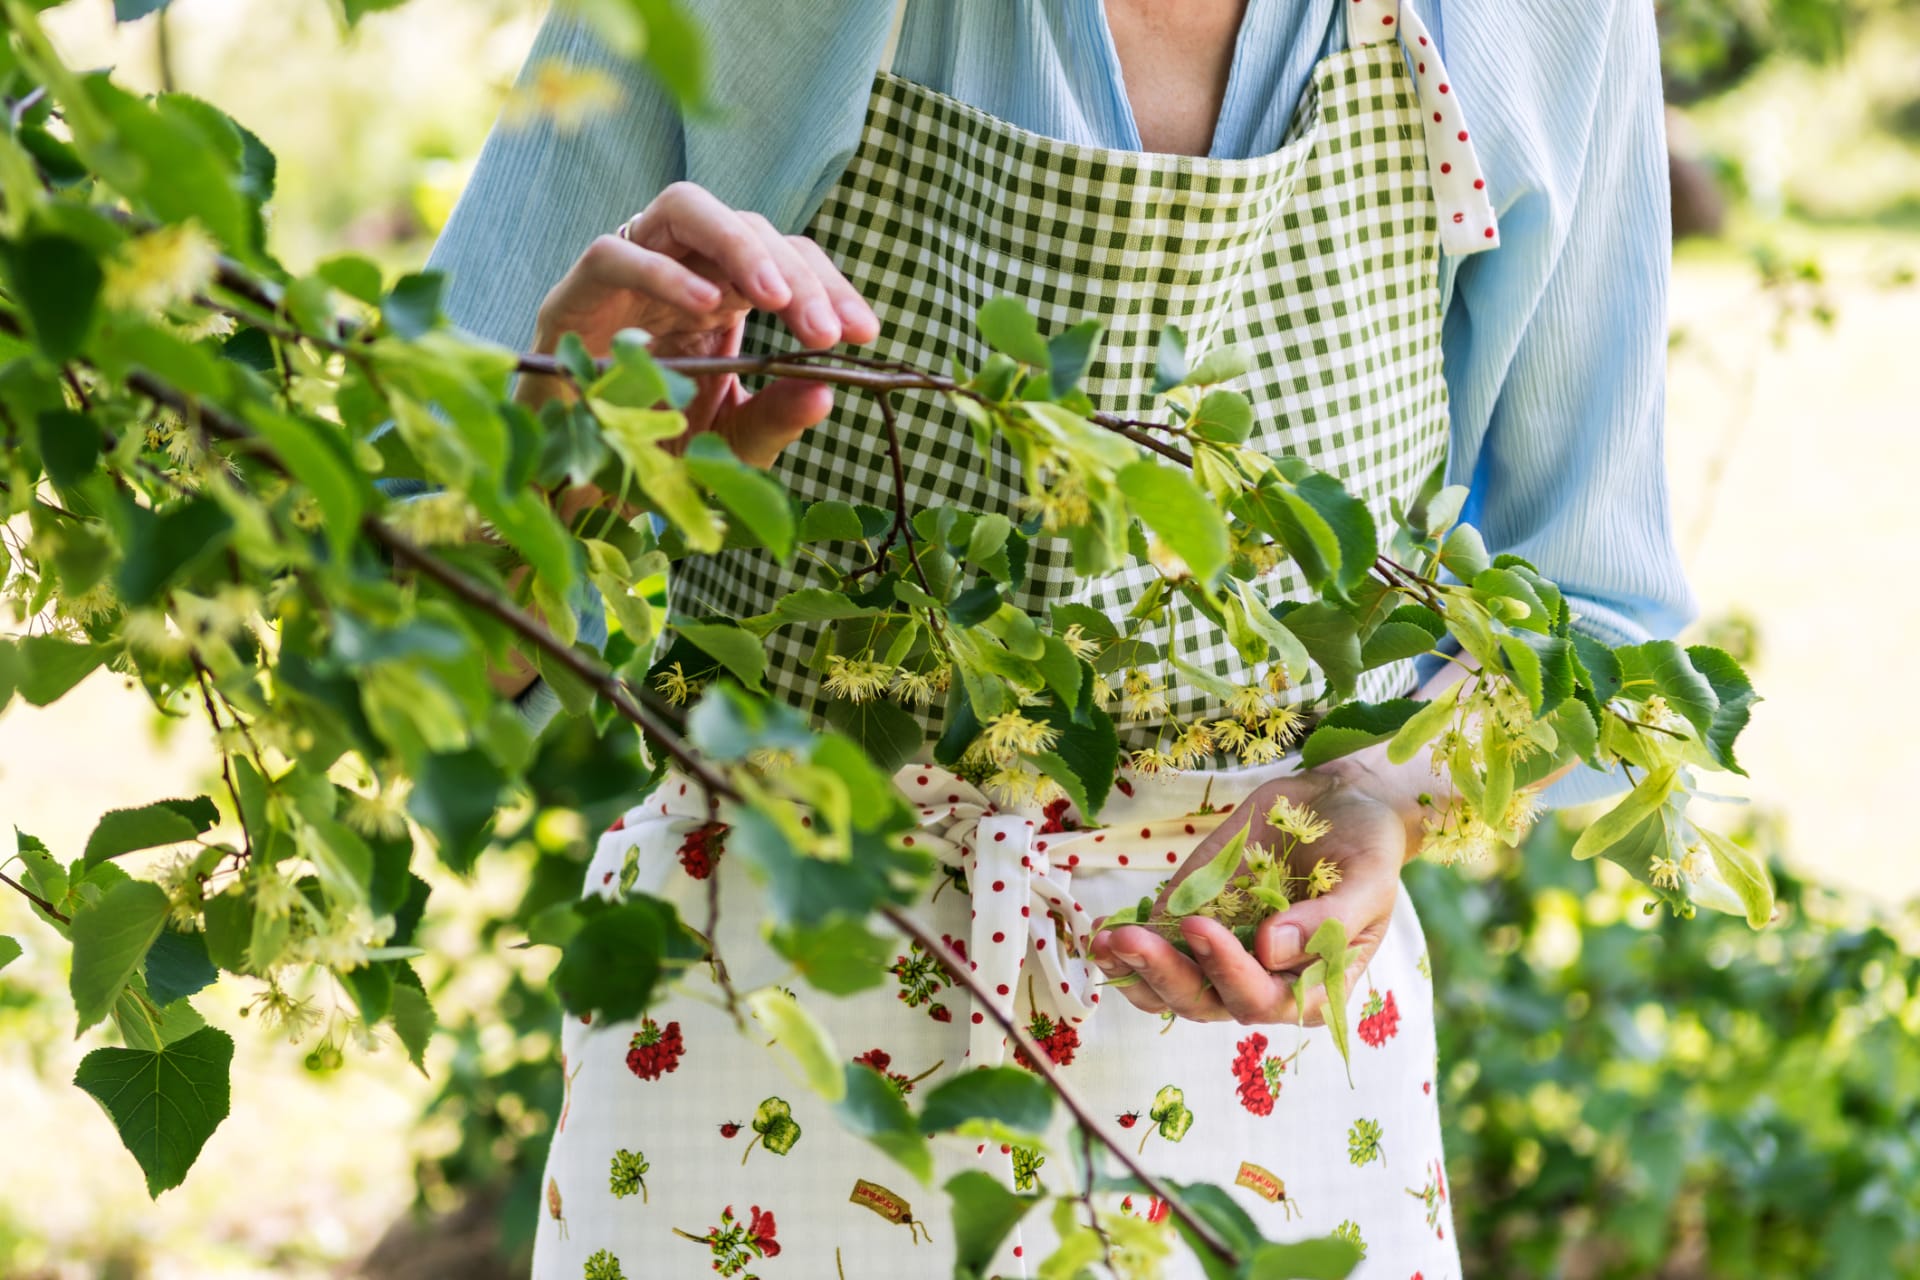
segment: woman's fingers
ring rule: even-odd
[[[1285,995],[1285,984],[1261,966],[1228,929],[1215,920],[1188,916],[1180,926],[1198,966],[1222,1006],[1235,1019],[1248,1025],[1276,1021],[1275,1009]]]
[[[793,236],[787,240],[808,264],[822,283],[841,321],[843,341],[857,345],[873,341],[879,335],[879,321],[873,310],[835,266],[821,247],[809,237]]]
[[[594,287],[624,289],[697,314],[712,312],[724,299],[723,290],[685,262],[610,234],[597,238],[583,254],[579,264]]]
[[[1106,934],[1112,958],[1139,977],[1146,991],[1137,990],[1133,984],[1119,988],[1135,1006],[1156,1011],[1160,1008],[1170,1009],[1180,1016],[1197,1021],[1220,1021],[1232,1018],[1195,963],[1153,932],[1134,926],[1122,926]]]
[[[789,288],[791,301],[779,314],[804,348],[819,349],[833,346],[841,340],[843,324],[825,285],[812,264],[789,238],[780,233],[763,215],[744,211],[740,216],[766,246]]]
[[[743,216],[694,183],[672,183],[629,224],[628,238],[643,247],[680,259],[697,254],[716,264],[727,283],[755,306],[778,312],[794,301],[791,286],[769,247]]]

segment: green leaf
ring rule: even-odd
[[[361,474],[354,469],[339,440],[328,440],[319,428],[304,421],[257,406],[249,406],[246,417],[250,425],[271,445],[276,455],[288,466],[294,478],[312,494],[321,512],[322,528],[337,559],[346,560],[359,535],[359,521],[365,508],[366,488]]]
[[[427,755],[406,802],[409,814],[434,835],[440,859],[453,871],[464,873],[485,846],[506,778],[481,750],[471,749],[459,752]]]
[[[1364,502],[1350,494],[1335,477],[1321,472],[1312,472],[1302,477],[1295,486],[1294,493],[1318,514],[1332,532],[1338,546],[1337,560],[1333,566],[1337,583],[1343,595],[1351,592],[1368,576],[1378,556],[1378,534],[1371,512]]]
[[[157,884],[129,879],[112,886],[98,901],[81,906],[73,915],[71,930],[73,957],[70,986],[78,1017],[77,1035],[105,1017],[161,932],[169,910],[167,896]]]
[[[1442,544],[1440,561],[1442,566],[1463,582],[1470,583],[1490,567],[1491,561],[1482,538],[1477,529],[1469,525],[1459,525],[1452,530]]]
[[[1135,515],[1187,564],[1196,580],[1211,586],[1225,569],[1231,554],[1226,526],[1218,508],[1196,485],[1189,472],[1142,458],[1121,470],[1116,478]]]
[[[1066,397],[1077,389],[1092,359],[1092,353],[1104,331],[1104,323],[1097,319],[1087,319],[1057,334],[1047,342],[1052,395],[1057,399]]]
[[[103,445],[103,435],[92,419],[77,412],[58,410],[39,413],[37,420],[37,433],[42,462],[48,477],[56,486],[71,488],[87,477],[96,468]]]
[[[1170,324],[1162,329],[1158,342],[1153,393],[1159,395],[1182,384],[1187,379],[1186,340],[1184,334],[1177,326]]]
[[[121,598],[132,605],[154,603],[176,575],[225,547],[232,529],[232,518],[213,500],[193,499],[157,514],[140,507],[126,507],[127,527],[121,532],[125,554],[116,577]]]
[[[395,986],[389,1017],[397,1036],[415,1067],[425,1074],[424,1054],[436,1024],[436,1017],[426,994],[416,986],[400,983]]]
[[[1283,1244],[1263,1243],[1252,1256],[1244,1273],[1246,1280],[1345,1280],[1359,1264],[1362,1254],[1357,1247],[1345,1239],[1330,1236],[1323,1238]]]
[[[1362,659],[1356,624],[1349,614],[1323,602],[1313,601],[1295,607],[1280,616],[1280,623],[1298,639],[1325,676],[1331,696],[1337,701],[1352,697],[1354,682],[1362,669]],[[1289,672],[1298,680],[1303,673]]]
[[[1530,709],[1536,714],[1540,714],[1543,698],[1543,676],[1540,655],[1518,635],[1503,633],[1496,637],[1507,670],[1526,698]]]
[[[926,734],[918,720],[900,707],[878,698],[857,703],[836,700],[826,703],[824,715],[830,724],[856,742],[880,770],[890,774],[912,760],[926,745]]]
[[[164,929],[148,952],[145,960],[144,975],[148,992],[155,1003],[164,1007],[194,994],[217,981],[218,973],[209,957],[205,935]]]
[[[1045,369],[1051,366],[1051,353],[1024,301],[1017,297],[1008,295],[994,298],[981,307],[977,317],[978,329],[989,346],[1027,365]]]
[[[796,524],[786,490],[765,472],[743,463],[726,443],[711,433],[704,433],[691,440],[683,456],[690,474],[704,487],[782,562],[791,558],[794,550]]]
[[[1198,438],[1222,444],[1242,444],[1251,433],[1255,422],[1251,401],[1243,392],[1227,389],[1216,389],[1204,395],[1187,424],[1188,430]]]
[[[1451,717],[1457,705],[1458,698],[1465,681],[1451,685],[1408,717],[1390,741],[1387,753],[1390,763],[1404,764],[1441,732]]]
[[[802,541],[858,541],[868,536],[857,511],[852,505],[838,500],[824,500],[809,504],[801,518],[800,537]]]
[[[77,643],[50,636],[29,636],[15,642],[15,651],[19,660],[18,693],[30,705],[44,707],[61,698],[104,661],[110,654],[109,647]]]
[[[112,810],[102,816],[88,840],[83,856],[83,866],[89,869],[100,862],[130,852],[185,842],[212,828],[218,820],[218,811],[213,801],[206,797],[159,801],[139,808]]]
[[[1597,819],[1579,834],[1570,855],[1579,861],[1604,853],[1647,818],[1661,809],[1673,791],[1677,778],[1677,765],[1668,764],[1650,773],[1612,809]]]
[[[1712,860],[1721,877],[1738,897],[1745,908],[1747,921],[1754,930],[1765,928],[1774,914],[1775,889],[1771,875],[1764,863],[1751,852],[1716,832],[1701,827],[1698,832],[1708,846]]]
[[[440,305],[446,277],[437,272],[409,273],[396,281],[382,308],[384,323],[395,335],[403,339],[418,339],[434,327],[440,319]]]
[[[930,1182],[934,1170],[932,1151],[914,1122],[913,1115],[893,1084],[872,1068],[862,1063],[849,1063],[844,1070],[844,1095],[834,1109],[844,1128],[871,1143],[909,1171],[922,1184]]]
[[[1089,709],[1084,718],[1077,718],[1067,709],[1056,706],[1029,709],[1029,717],[1043,720],[1060,732],[1052,753],[1063,761],[1085,791],[1086,803],[1077,805],[1084,820],[1092,821],[1096,819],[1111,790],[1119,758],[1118,735],[1111,716],[1097,709]],[[1049,776],[1059,777],[1049,768]]]
[[[1308,970],[1325,966],[1322,981],[1327,993],[1324,1019],[1347,1068],[1349,1083],[1352,1083],[1347,1011],[1346,973],[1349,962],[1349,941],[1345,925],[1338,917],[1330,916],[1318,926],[1306,945],[1305,954],[1317,957],[1317,963]],[[1312,985],[1303,974],[1302,989]]]
[[[705,654],[726,668],[750,690],[760,691],[766,668],[766,652],[759,638],[747,630],[730,623],[702,623],[676,619],[672,624],[676,631]]]
[[[1251,823],[1240,827],[1219,849],[1210,861],[1179,881],[1169,895],[1166,908],[1169,915],[1179,917],[1195,913],[1219,896],[1239,870],[1245,855],[1245,845]]]
[[[659,977],[664,943],[661,914],[657,907],[644,899],[632,899],[594,912],[567,944],[551,979],[565,1009],[574,1015],[589,1014],[604,1021],[627,1021],[638,1017],[645,1009]]]
[[[1204,355],[1183,380],[1182,385],[1193,386],[1207,386],[1228,381],[1245,374],[1250,366],[1250,353],[1240,345],[1212,349]]]
[[[1361,658],[1364,668],[1369,670],[1422,655],[1432,650],[1444,632],[1444,625],[1431,611],[1419,606],[1405,606],[1374,629],[1362,644]],[[1422,623],[1400,615],[1409,613],[1425,614],[1439,626],[1439,631],[1430,630]]]
[[[1705,645],[1687,647],[1686,653],[1693,666],[1709,683],[1717,700],[1717,705],[1702,740],[1710,756],[1720,767],[1745,776],[1746,772],[1735,759],[1734,746],[1737,738],[1747,725],[1752,704],[1760,700],[1747,675],[1738,662],[1723,650]]]
[[[22,955],[22,949],[17,940],[9,936],[0,935],[0,971]]]
[[[954,1280],[986,1280],[986,1272],[1001,1245],[1028,1211],[1043,1198],[1038,1194],[1021,1194],[1008,1190],[992,1175],[979,1171],[965,1171],[951,1178],[944,1186],[953,1203]]]
[[[50,361],[65,362],[81,352],[93,325],[104,277],[92,251],[75,239],[54,235],[33,235],[17,243],[6,256],[11,290],[27,318],[40,349]]]
[[[180,1184],[210,1136],[228,1113],[233,1040],[220,1030],[205,1028],[155,1051],[117,1048],[96,1049],[81,1061],[74,1084],[94,1097],[108,1113],[126,1147],[143,1169],[151,1197]]]
[[[1713,685],[1695,668],[1688,652],[1671,640],[1657,640],[1615,650],[1623,675],[1621,695],[1640,703],[1656,692],[1704,738],[1714,729],[1718,700]],[[1719,652],[1703,646],[1709,654]]]
[[[1413,699],[1394,699],[1380,704],[1348,703],[1337,708],[1322,719],[1302,747],[1302,767],[1311,769],[1337,758],[1393,738],[1398,735],[1411,718],[1430,706]]]
[[[847,995],[883,984],[888,976],[888,962],[896,944],[869,931],[861,920],[840,914],[821,925],[788,925],[770,931],[769,940],[774,950],[789,961],[811,986],[834,995]]]
[[[777,987],[766,987],[748,993],[743,999],[750,1013],[773,1040],[794,1059],[801,1080],[828,1101],[838,1103],[845,1095],[847,1084],[841,1058],[826,1028],[792,996]]]
[[[988,1122],[1009,1133],[1044,1137],[1051,1121],[1054,1098],[1051,1088],[1035,1074],[1010,1065],[966,1070],[927,1093],[919,1121],[920,1132],[929,1135],[958,1130],[973,1122]]]

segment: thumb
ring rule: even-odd
[[[800,379],[780,379],[716,417],[715,428],[725,438],[743,462],[760,468],[770,467],[782,451],[808,429],[823,421],[832,410],[833,392],[828,385]]]
[[[1328,919],[1339,919],[1346,928],[1350,949],[1349,966],[1363,959],[1363,950],[1371,952],[1372,900],[1361,885],[1348,880],[1324,895],[1300,902],[1264,920],[1255,935],[1254,954],[1263,967],[1271,971],[1299,971],[1312,962],[1305,949]]]

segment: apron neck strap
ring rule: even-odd
[[[1400,40],[1412,67],[1425,130],[1432,182],[1440,212],[1442,247],[1456,257],[1497,248],[1501,240],[1484,173],[1455,86],[1451,83],[1438,47],[1411,0],[1347,0],[1348,45],[1355,49]]]

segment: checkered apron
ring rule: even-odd
[[[1049,140],[889,73],[878,76],[857,153],[808,230],[881,318],[881,335],[865,354],[932,370],[978,367],[989,352],[973,328],[979,306],[1004,293],[1024,298],[1046,334],[1095,316],[1108,328],[1081,385],[1096,406],[1132,418],[1157,414],[1152,382],[1161,329],[1180,325],[1193,355],[1237,344],[1252,354],[1250,373],[1230,384],[1252,398],[1257,425],[1248,447],[1298,456],[1339,478],[1388,529],[1393,498],[1406,503],[1445,454],[1449,433],[1437,271],[1443,236],[1454,253],[1498,242],[1454,95],[1416,17],[1393,0],[1356,0],[1349,18],[1354,43],[1319,66],[1279,151],[1243,161],[1121,151]],[[1023,519],[1019,462],[1002,442],[982,457],[962,416],[937,392],[899,394],[909,507],[950,507]],[[832,499],[891,508],[895,491],[877,404],[848,392],[829,419],[788,448],[771,470],[804,503]],[[681,563],[675,605],[690,614],[756,615],[808,582],[805,559],[786,569],[763,551],[743,550]],[[1079,603],[1120,619],[1158,571],[1145,563],[1097,580],[1076,574],[1065,538],[1039,536],[1014,604],[1041,617],[1052,604]],[[790,704],[811,708],[820,697],[816,626],[792,624],[766,636],[769,688]],[[1182,659],[1238,685],[1257,678],[1223,633],[1180,598],[1162,637]],[[1171,673],[1166,717],[1121,725],[1124,746],[1151,746],[1164,728],[1224,714],[1214,696]],[[1411,660],[1363,673],[1357,696],[1374,702],[1403,693],[1413,680]],[[1260,584],[1270,600],[1312,598],[1296,566],[1284,559]],[[758,313],[747,323],[745,350],[780,350],[779,320]],[[1325,687],[1317,668],[1299,677],[1288,698],[1308,701]],[[1410,68],[1395,34],[1405,22],[1416,61]]]
[[[1339,477],[1383,522],[1444,456],[1448,432],[1437,255],[1489,247],[1499,239],[1455,98],[1419,18],[1399,0],[1353,0],[1349,46],[1320,64],[1280,151],[1244,161],[1133,153],[1050,141],[886,72],[877,77],[859,150],[809,229],[883,319],[873,355],[936,369],[985,357],[971,322],[980,304],[1004,292],[1027,298],[1045,332],[1097,315],[1110,330],[1082,385],[1103,409],[1145,416],[1159,330],[1178,323],[1195,351],[1244,343],[1254,360],[1241,385],[1256,405],[1255,447],[1294,453]],[[1298,761],[1121,779],[1096,828],[1078,814],[1005,807],[942,768],[911,764],[895,780],[921,817],[911,836],[946,868],[916,916],[1038,1040],[1109,1131],[1162,1177],[1224,1184],[1271,1239],[1342,1233],[1363,1246],[1362,1280],[1447,1280],[1460,1275],[1440,1146],[1431,986],[1420,922],[1403,889],[1387,937],[1352,995],[1352,1085],[1326,1030],[1157,1019],[1102,991],[1086,951],[1094,920],[1154,892],[1225,812]],[[547,1167],[534,1273],[543,1280],[726,1277],[873,1280],[953,1272],[952,1226],[939,1185],[962,1169],[985,1169],[1018,1188],[1073,1194],[1073,1134],[1058,1120],[1043,1147],[954,1135],[934,1139],[936,1177],[925,1187],[860,1138],[792,1076],[759,1027],[743,1040],[699,971],[631,1023],[566,1023],[560,1059],[568,1090]],[[881,987],[833,998],[801,986],[764,943],[761,889],[726,847],[696,786],[674,774],[599,839],[586,892],[660,895],[700,924],[714,878],[725,906],[716,941],[740,990],[774,982],[793,989],[843,1053],[921,1095],[968,1067],[1014,1061],[992,1022],[926,953],[904,943]],[[901,397],[909,502],[1016,514],[1023,491],[1012,457],[977,453],[967,426],[938,396]],[[892,491],[874,407],[848,395],[834,417],[787,450],[775,471],[799,497],[890,504]],[[684,564],[679,608],[732,615],[755,614],[803,583],[760,554],[732,553]],[[1071,601],[1122,614],[1151,570],[1090,582],[1073,575],[1064,545],[1036,542],[1023,607]],[[812,634],[793,628],[768,637],[770,684],[803,706],[816,697]],[[984,1275],[1029,1277],[1056,1239],[1042,1210],[1010,1234]],[[1186,611],[1175,622],[1184,657],[1235,682],[1252,679],[1228,644]],[[1363,676],[1361,697],[1401,693],[1411,673],[1399,666]],[[1102,1210],[1161,1221],[1164,1204],[1113,1193]],[[1171,722],[1220,712],[1191,689],[1171,698]],[[1276,598],[1307,593],[1289,564],[1264,585]],[[772,322],[754,318],[748,349],[780,346]],[[1202,1273],[1182,1254],[1162,1274],[1184,1280]]]

